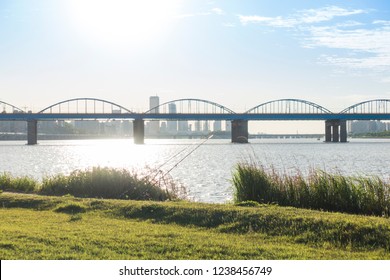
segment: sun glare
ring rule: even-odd
[[[143,45],[146,43],[152,43],[160,36],[167,32],[174,20],[179,8],[179,0],[82,0],[70,0],[69,4],[71,19],[77,29],[83,37],[91,39],[99,44],[110,45],[114,47],[131,47]]]

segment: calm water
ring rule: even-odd
[[[112,140],[39,141],[39,145],[33,146],[27,146],[24,141],[0,142],[0,172],[9,172],[14,175],[27,175],[40,179],[46,176],[60,173],[67,174],[76,169],[83,169],[95,166],[124,168],[129,169],[142,169],[146,166],[153,168],[161,167],[164,173],[170,170],[172,176],[186,186],[189,196],[197,201],[222,203],[231,199],[232,193],[230,179],[235,166],[238,162],[253,159],[267,166],[271,166],[278,170],[293,173],[298,169],[305,173],[310,169],[317,168],[331,172],[338,172],[346,174],[378,175],[388,179],[388,168],[390,161],[390,140],[363,140],[353,139],[348,143],[329,144],[315,139],[291,139],[253,140],[248,145],[232,144],[227,140],[208,140],[205,144],[199,145],[205,140],[146,140],[146,145],[134,145],[131,139]]]

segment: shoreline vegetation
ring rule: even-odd
[[[390,182],[377,176],[345,176],[341,174],[331,174],[321,170],[311,170],[307,176],[297,169],[289,174],[277,172],[273,167],[268,168],[253,161],[237,163],[232,175],[233,203],[258,203],[273,204],[325,211],[390,217]],[[69,195],[77,197],[111,199],[167,201],[187,199],[187,193],[184,186],[174,181],[170,174],[148,168],[142,174],[124,169],[104,167],[93,167],[92,169],[76,170],[67,175],[60,174],[45,177],[40,181],[27,176],[15,177],[7,173],[0,174],[0,190],[15,192],[57,196]]]
[[[279,173],[274,169],[265,167],[252,161],[237,164],[232,180],[234,187],[234,200],[236,203],[246,201],[253,201],[261,203],[273,203],[283,206],[290,206],[309,209],[356,214],[381,216],[386,217],[390,217],[390,182],[383,179],[377,176],[345,176],[341,174],[331,174],[321,170],[311,170],[307,176],[303,175],[301,171],[296,169],[294,173]]]
[[[303,259],[390,259],[390,220],[388,216],[389,184],[378,178],[373,179],[346,177],[319,172],[314,173],[305,178],[300,172],[292,176],[276,174],[275,170],[266,171],[264,167],[255,164],[239,163],[233,175],[234,203],[214,204],[192,202],[187,200],[185,189],[170,178],[150,169],[145,175],[120,169],[95,167],[89,170],[77,170],[68,175],[58,175],[46,178],[40,182],[28,177],[14,177],[5,173],[0,176],[0,254],[3,259]],[[309,194],[316,194],[317,202],[324,202],[318,208],[304,203],[316,201]],[[339,212],[353,212],[359,208],[368,209],[367,213],[358,215]],[[332,200],[337,201],[336,208],[325,209]],[[284,206],[286,200],[297,199],[292,206]],[[346,203],[347,209],[340,209],[340,203]],[[367,194],[356,184],[360,184],[367,189]],[[316,189],[311,189],[315,183]]]
[[[356,138],[390,138],[390,131],[384,131],[380,132],[371,132],[366,133],[352,134],[351,137]]]
[[[153,170],[149,168],[145,168],[145,174],[140,174],[134,171],[132,172],[125,169],[121,169],[104,167],[94,167],[89,170],[76,170],[67,175],[59,174],[43,178],[42,182],[27,176],[15,177],[7,173],[0,174],[0,190],[17,192],[34,193],[44,195],[52,195],[56,196],[71,195],[76,197],[135,200],[150,200],[159,201],[183,199],[186,197],[186,191],[184,187],[173,181],[172,177],[168,174],[163,174],[157,170]]]

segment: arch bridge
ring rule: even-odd
[[[388,99],[373,99],[375,100],[370,100],[362,102],[356,104],[346,108],[339,113],[342,114],[356,114],[373,115],[377,115],[376,117],[381,117],[378,115],[384,114],[389,114],[390,112],[390,100]]]
[[[134,113],[126,108],[120,105],[113,102],[101,99],[93,98],[76,98],[62,101],[49,106],[45,108],[38,112],[40,114],[47,114],[45,113],[54,114],[80,114],[78,115],[87,114],[113,114],[130,113]]]
[[[79,119],[133,119],[134,143],[144,143],[144,120],[190,120],[194,121],[205,120],[223,120],[232,122],[232,142],[246,143],[248,139],[248,121],[253,120],[325,120],[325,142],[347,142],[346,120],[390,120],[390,99],[377,99],[361,102],[348,107],[339,112],[335,113],[320,105],[306,100],[298,99],[280,99],[262,103],[242,113],[238,113],[220,104],[208,100],[191,98],[183,99],[178,99],[163,103],[143,113],[136,113],[116,103],[107,100],[95,98],[73,98],[56,103],[45,108],[37,113],[27,112],[6,102],[0,101],[0,120],[22,120],[27,121],[28,144],[37,144],[37,122],[44,120]]]
[[[308,101],[300,99],[279,99],[260,104],[246,111],[247,114],[329,114],[333,112],[315,103]]]
[[[163,103],[145,112],[145,114],[151,114],[155,113],[162,114],[223,114],[234,114],[234,111],[220,104],[211,101],[200,99],[194,99],[188,98],[190,99],[178,99]]]

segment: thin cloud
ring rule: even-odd
[[[319,61],[321,65],[332,65],[338,67],[340,72],[344,69],[357,70],[351,74],[357,74],[359,71],[370,70],[370,73],[380,77],[381,81],[389,81],[390,71],[390,21],[384,20],[376,20],[369,24],[364,24],[358,21],[350,20],[352,16],[364,14],[373,11],[358,9],[347,9],[335,6],[331,6],[318,9],[310,9],[299,11],[295,14],[284,17],[280,16],[274,17],[261,16],[257,15],[247,16],[238,15],[241,25],[258,24],[275,28],[292,28],[302,35],[298,37],[303,39],[301,43],[303,48],[325,48],[336,51],[338,54],[324,54],[320,56]],[[336,18],[340,19],[335,22],[333,20]]]
[[[390,70],[390,27],[386,26],[380,26],[379,28],[369,29],[365,29],[343,30],[337,27],[310,28],[310,33],[304,44],[308,47],[312,48],[325,47],[331,49],[347,50],[350,51],[348,56],[332,55],[323,55],[320,60],[321,64],[334,65],[340,67],[359,70],[364,69],[368,69],[373,72],[380,73],[389,74]]]
[[[298,23],[299,22],[295,19],[284,18],[279,16],[277,17],[268,17],[253,15],[250,16],[238,15],[240,21],[242,25],[255,24],[260,24],[268,26],[277,27],[293,27],[297,25]]]
[[[186,14],[178,15],[177,18],[184,18],[195,17],[202,16],[219,15],[225,15],[225,11],[220,8],[216,7],[204,12],[200,12],[196,13]]]
[[[224,15],[225,13],[222,9],[218,8],[215,8],[211,9],[211,12],[218,15]]]
[[[227,27],[232,27],[230,28],[235,27],[236,27],[236,24],[230,22],[226,22],[222,24],[222,26]]]
[[[290,27],[288,28],[296,27],[300,25],[304,25],[324,22],[329,21],[337,17],[342,17],[366,13],[366,11],[359,9],[350,10],[334,6],[327,7],[316,9],[308,9],[300,11],[292,15],[285,17],[280,16],[274,17],[270,17],[255,15],[238,15],[239,20],[242,25],[255,24],[261,24],[269,26],[278,27]]]
[[[301,15],[301,23],[317,23],[324,22],[332,20],[337,17],[344,17],[348,16],[362,14],[367,12],[365,10],[359,9],[350,10],[335,6],[328,6],[330,7],[326,7],[318,9],[312,9],[304,10],[297,14],[299,15],[297,16]]]

